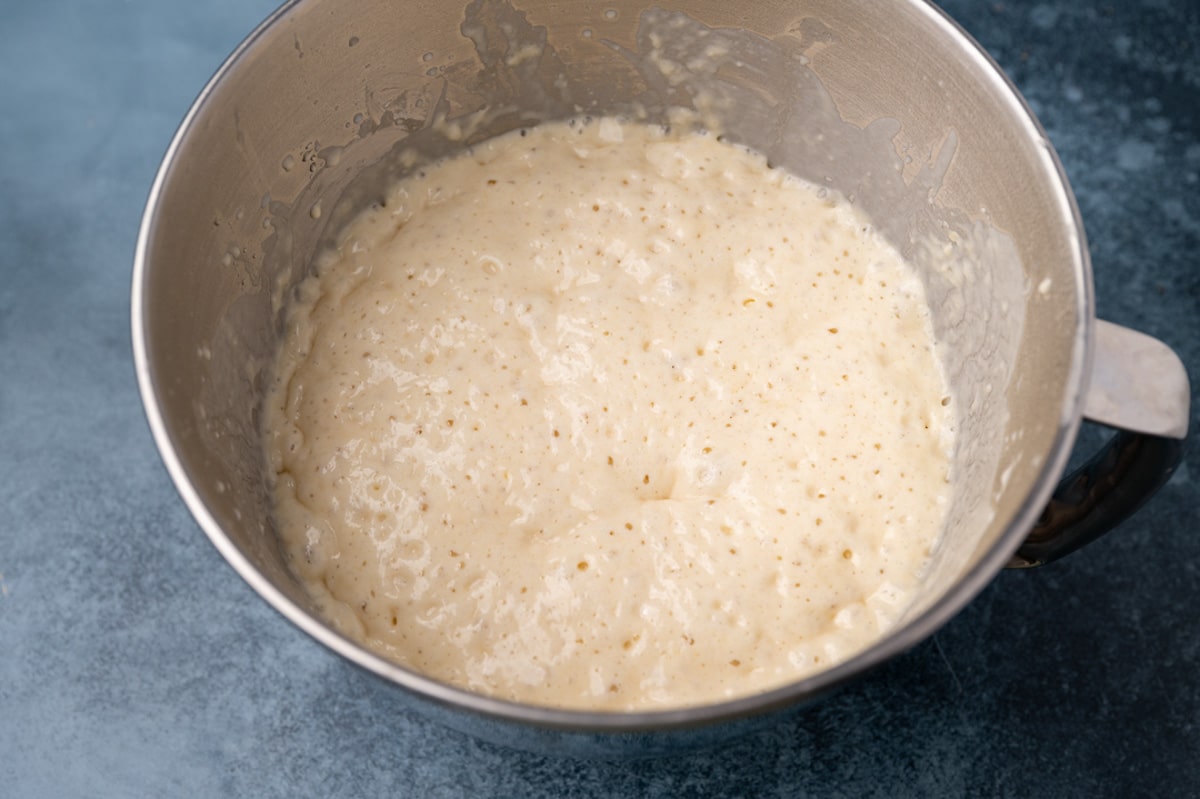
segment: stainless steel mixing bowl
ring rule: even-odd
[[[1007,565],[1033,565],[1058,557],[1117,523],[1163,483],[1178,461],[1190,402],[1186,376],[1175,354],[1154,339],[1096,320],[1083,227],[1064,174],[1045,135],[1018,94],[980,48],[936,8],[919,0],[801,0],[750,3],[672,0],[663,3],[477,0],[468,5],[394,0],[302,0],[285,5],[247,38],[204,89],[171,144],[151,192],[138,243],[133,284],[132,321],[137,372],[150,425],[171,476],[201,527],[233,567],[276,609],[338,654],[400,687],[417,707],[455,726],[508,743],[605,752],[649,751],[668,740],[702,742],[734,732],[771,711],[808,702],[931,635]],[[895,631],[861,654],[811,679],[727,703],[666,712],[602,714],[512,704],[447,686],[386,661],[338,634],[324,622],[288,570],[273,529],[259,440],[259,410],[289,289],[344,222],[406,169],[500,132],[574,114],[622,113],[656,121],[681,118],[674,108],[768,154],[772,161],[851,197],[923,271],[939,335],[947,339],[965,443],[955,454],[961,485],[950,525],[932,562],[924,595]],[[1086,468],[1059,483],[1083,417],[1122,429]],[[952,273],[937,269],[935,249],[959,247],[971,255]]]

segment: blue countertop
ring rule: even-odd
[[[229,51],[272,7],[272,0],[133,0],[105,3],[6,3],[0,26],[0,654],[0,796],[778,796],[1200,796],[1200,466],[1192,453],[1156,499],[1114,533],[1055,565],[1000,576],[940,633],[852,686],[767,730],[712,751],[620,763],[545,757],[477,741],[410,714],[394,689],[345,663],[279,617],[227,566],[190,517],[155,452],[136,391],[128,329],[131,260],[143,203],[162,153],[193,98]],[[943,6],[1003,65],[1042,120],[1076,190],[1091,243],[1100,316],[1166,340],[1196,375],[1200,359],[1200,11],[1194,0],[1048,2],[952,0]]]

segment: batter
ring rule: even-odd
[[[776,687],[829,667],[880,638],[909,602],[949,506],[953,419],[921,282],[849,204],[768,165],[762,157],[709,136],[603,119],[549,124],[497,138],[408,179],[346,230],[336,253],[320,262],[292,308],[264,427],[279,531],[293,568],[337,627],[385,656],[437,679],[505,699],[574,709],[647,710],[714,702]]]

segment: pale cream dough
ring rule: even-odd
[[[557,707],[615,710],[668,708],[719,701],[779,686],[826,668],[876,641],[910,602],[948,509],[954,424],[922,284],[850,204],[767,165],[762,157],[709,136],[604,119],[547,124],[492,140],[407,179],[345,231],[337,252],[321,261],[291,310],[264,426],[278,528],[293,568],[336,626],[384,656],[443,681],[502,698]]]

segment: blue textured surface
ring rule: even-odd
[[[1115,533],[1057,564],[1031,573],[1005,573],[933,639],[806,712],[720,750],[621,764],[548,758],[481,743],[410,714],[392,689],[343,663],[274,614],[225,564],[188,515],[154,451],[135,388],[128,332],[130,262],[142,206],[160,156],[189,103],[226,54],[273,6],[263,0],[5,3],[0,22],[0,717],[0,796],[560,796],[816,795],[1200,796],[1200,467],[1191,456],[1158,498]],[[1200,358],[1200,11],[1194,0],[1123,2],[954,2],[944,5],[1003,65],[1039,114],[1075,187],[1092,245],[1100,315],[1164,339],[1196,374]]]

